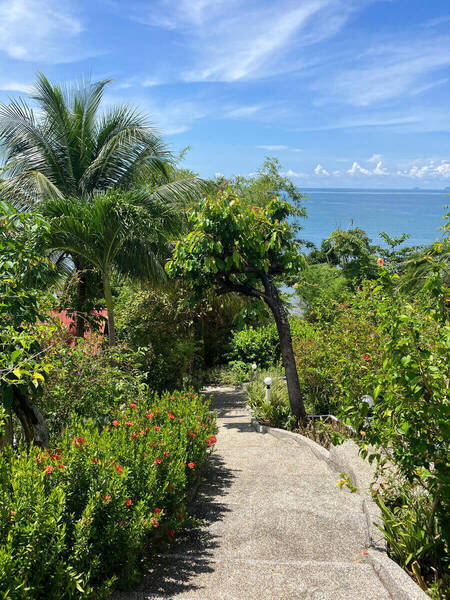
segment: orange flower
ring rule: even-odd
[[[122,474],[124,470],[122,466],[121,465],[117,465],[115,468],[118,473],[121,474]]]
[[[151,517],[150,520],[150,522],[152,526],[157,528],[159,526],[159,522],[158,521],[155,517]]]
[[[98,464],[99,460],[97,457],[92,457],[92,463],[94,464]]]
[[[125,503],[127,507],[130,507],[132,505],[132,501],[131,499],[127,499]]]
[[[104,502],[109,502],[111,500],[111,496],[108,494],[104,495],[103,498]]]
[[[377,260],[377,264],[380,266],[384,266],[384,262],[383,258],[378,258]]]
[[[47,475],[51,474],[54,469],[53,466],[48,466],[45,468],[45,472]]]
[[[117,420],[113,420],[112,423],[113,426],[116,427],[119,425],[119,421]]]
[[[155,461],[155,463],[159,465],[160,464],[162,463],[162,459],[161,458],[157,458]]]
[[[130,403],[130,407],[131,409],[135,409],[136,408],[136,404],[134,403]]]
[[[195,463],[191,461],[191,463],[190,461],[187,465],[190,469],[194,469],[195,467]]]

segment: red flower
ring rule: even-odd
[[[104,502],[107,502],[111,500],[111,496],[108,494],[104,495],[103,498]]]
[[[153,512],[155,513],[153,514],[160,514],[162,510],[161,508],[155,508]]]
[[[174,538],[175,534],[175,531],[173,529],[169,529],[168,534],[171,538]]]
[[[121,465],[117,465],[115,468],[118,473],[121,474],[122,474],[124,470],[122,466]]]
[[[183,422],[183,418],[180,418],[179,421],[181,424]]]
[[[370,356],[367,354],[364,355],[364,360],[367,361],[371,360],[370,359]]]
[[[119,421],[117,420],[113,420],[112,423],[113,426],[116,427],[119,425]]]
[[[167,459],[169,457],[169,453],[170,452],[166,451],[165,450],[164,455]]]
[[[377,260],[377,264],[380,266],[384,266],[384,262],[383,258],[378,258]]]
[[[125,503],[127,507],[130,507],[132,505],[132,501],[131,499],[127,499]]]
[[[154,414],[152,413],[146,413],[146,415],[145,415],[148,420],[149,418],[149,420],[153,418]]]
[[[171,420],[174,420],[175,418],[173,414],[170,414],[169,417]]]
[[[131,409],[135,409],[136,408],[136,404],[134,403],[130,403],[130,407]]]
[[[159,431],[160,430],[160,426],[156,425],[157,426],[154,426],[155,431]]]
[[[130,421],[126,421],[125,424],[126,426],[131,427],[133,424],[134,423]]]
[[[162,459],[161,458],[157,458],[155,461],[156,464],[160,464],[162,463]]]
[[[64,467],[64,465],[62,464],[58,464],[58,468],[61,469],[65,468]]]
[[[190,469],[194,469],[195,467],[195,463],[191,461],[191,463],[190,461],[187,465]]]
[[[133,433],[131,437],[132,440],[136,439],[138,435],[137,433]]]
[[[97,457],[92,457],[92,463],[94,464],[98,464],[99,460]]]
[[[84,437],[78,437],[73,440],[73,444],[76,447],[81,449],[83,444],[86,442],[86,438]]]
[[[159,523],[157,519],[153,517],[151,517],[150,520],[151,525],[157,528],[159,525]]]
[[[54,467],[52,466],[48,466],[45,468],[45,472],[47,475],[51,474],[54,469]]]
[[[187,436],[191,438],[192,439],[196,438],[195,437],[195,433],[194,433],[190,431],[188,431],[187,434]]]

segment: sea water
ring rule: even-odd
[[[416,245],[429,244],[442,237],[443,232],[438,230],[444,223],[442,218],[446,211],[445,206],[450,204],[450,191],[434,190],[380,190],[315,188],[301,190],[305,197],[303,204],[306,208],[308,217],[301,220],[303,228],[298,236],[319,245],[336,228],[347,229],[354,226],[364,230],[374,242],[381,243],[378,233],[383,230],[391,236],[397,236],[404,232],[410,234],[407,245]]]

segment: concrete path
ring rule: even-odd
[[[179,600],[387,600],[391,598],[362,552],[368,541],[360,497],[336,486],[338,475],[307,449],[285,440],[279,440],[270,435],[254,432],[244,405],[244,395],[233,388],[208,388],[207,393],[214,393],[214,407],[218,414],[219,431],[217,448],[205,482],[201,487],[191,512],[203,520],[203,526],[189,532],[172,547],[171,554],[162,557],[136,591],[116,595],[115,600],[148,600],[157,598]]]

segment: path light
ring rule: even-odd
[[[255,378],[257,369],[257,364],[255,363],[254,362],[251,366],[253,371],[253,375]]]
[[[264,383],[266,387],[265,395],[265,399],[268,404],[270,401],[270,390],[272,382],[272,381],[271,377],[267,377],[264,379]]]
[[[367,394],[366,394],[361,397],[361,402],[368,404],[369,408],[372,408],[374,404],[374,400],[372,396]]]

